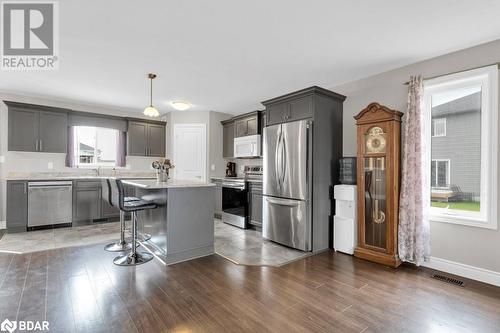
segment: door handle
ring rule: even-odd
[[[297,202],[292,202],[276,199],[266,198],[267,202],[268,202],[271,204],[272,204],[289,207],[296,207],[300,204]]]
[[[40,151],[43,151],[42,141],[40,138],[39,143],[39,147]]]

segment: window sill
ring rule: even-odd
[[[483,228],[488,229],[497,230],[497,225],[494,223],[489,223],[488,221],[478,218],[451,215],[443,214],[431,214],[430,219],[431,222],[446,223],[465,226]]]

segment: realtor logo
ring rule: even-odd
[[[1,35],[2,37],[1,48],[2,46],[0,68],[4,70],[50,70],[58,68],[59,38],[59,31],[58,2],[39,2],[5,1],[1,3]]]
[[[8,331],[9,333],[13,333],[17,328],[17,322],[13,322],[8,319],[5,319],[0,325],[0,330],[3,331]]]

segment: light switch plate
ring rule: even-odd
[[[5,156],[0,156],[0,163],[5,163]]]
[[[48,162],[48,166],[47,164],[48,169],[53,169],[54,165],[53,166],[53,162]]]
[[[211,171],[215,171],[216,167],[215,164],[212,164],[211,167]]]

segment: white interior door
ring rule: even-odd
[[[174,124],[173,163],[175,165],[174,174],[176,179],[188,179],[206,181],[206,162],[207,158],[206,151],[206,124]]]

